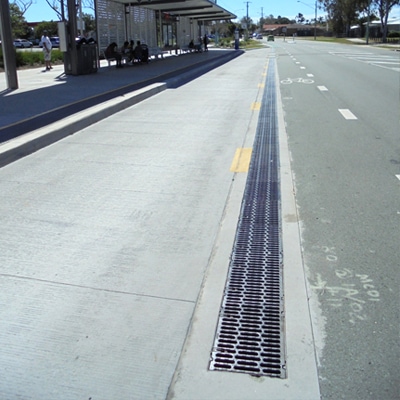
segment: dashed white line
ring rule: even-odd
[[[306,69],[306,67],[302,66],[301,65],[300,69]]]
[[[324,86],[317,86],[317,88],[321,91],[328,91],[328,89]]]
[[[308,75],[307,73],[307,77],[314,77],[314,75],[309,73]]]
[[[395,175],[399,180],[400,180],[400,175]]]
[[[357,120],[358,118],[348,109],[338,109],[338,110],[346,120]]]

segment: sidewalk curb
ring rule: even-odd
[[[71,110],[71,113],[66,117],[16,137],[0,144],[0,168],[30,154],[34,153],[42,148],[54,143],[122,110],[138,103],[168,88],[176,88],[225,63],[239,56],[244,53],[234,51],[212,60],[205,60],[194,66],[187,66],[152,78],[148,80],[118,88],[102,94],[68,104],[57,110],[53,110],[40,116],[54,118],[57,112]],[[102,102],[93,106],[85,107],[85,102],[93,102],[97,99]],[[4,129],[18,129],[18,123]],[[85,110],[76,113],[72,110],[78,107]],[[30,125],[30,118],[22,123]]]
[[[167,83],[151,84],[146,87],[116,98],[106,101],[41,128],[40,128],[0,145],[0,168],[56,142],[122,110],[138,103],[166,89]]]

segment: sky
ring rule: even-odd
[[[236,0],[217,0],[217,4],[238,16],[238,20],[247,15],[247,6],[248,8],[248,16],[256,23],[262,16],[266,17],[272,14],[275,17],[279,16],[294,19],[300,12],[307,19],[313,19],[315,12],[315,2],[306,0],[299,2],[296,0],[254,0],[250,1]],[[33,0],[33,3],[24,15],[25,19],[29,22],[54,21],[58,20],[57,14],[49,7],[45,0]],[[396,7],[396,9],[391,13],[391,17],[400,17],[400,7]],[[323,10],[317,9],[317,16],[325,16]],[[85,11],[91,13],[90,9]]]

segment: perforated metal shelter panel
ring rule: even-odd
[[[126,35],[125,34],[125,7],[123,4],[106,0],[96,0],[97,23],[97,27],[99,48],[102,50],[106,49],[110,43],[115,42],[120,46],[124,43]]]

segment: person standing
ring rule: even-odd
[[[204,51],[208,51],[208,45],[207,47],[208,43],[208,39],[207,34],[205,34],[203,39],[204,47]]]
[[[51,62],[51,58],[52,44],[47,34],[47,30],[44,30],[42,36],[41,41],[43,48],[44,59],[46,68],[46,72],[52,69]]]

